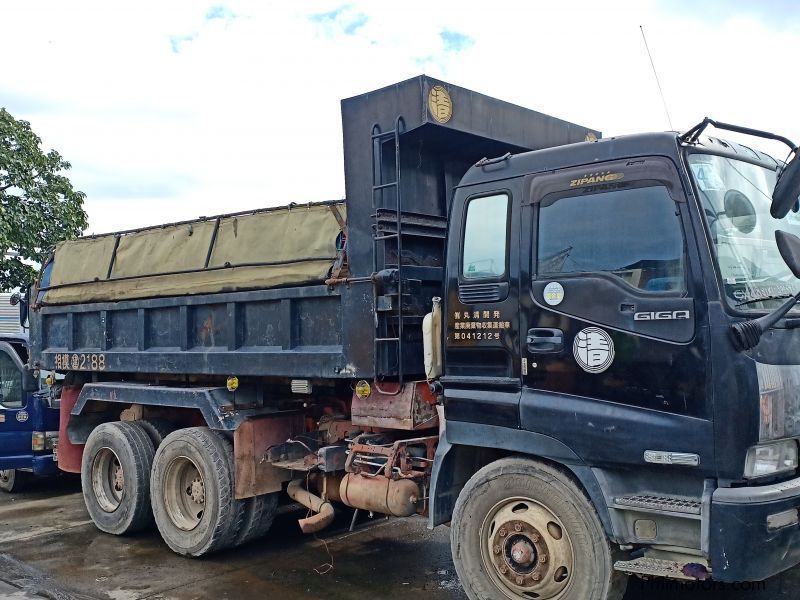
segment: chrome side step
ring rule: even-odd
[[[701,501],[697,500],[677,497],[646,495],[617,496],[614,500],[616,508],[627,509],[625,508],[639,509],[696,515],[701,515]]]
[[[630,575],[635,575],[647,577],[663,577],[671,579],[694,581],[698,578],[685,575],[682,570],[683,566],[676,561],[645,557],[641,557],[627,561],[618,561],[614,563],[614,569]]]

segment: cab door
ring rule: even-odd
[[[29,398],[25,386],[24,367],[20,358],[8,343],[0,342],[0,470],[31,467],[32,453],[32,416],[29,411],[28,402]]]
[[[523,391],[520,406],[521,427],[560,439],[584,459],[598,463],[642,464],[646,450],[689,453],[707,466],[713,465],[713,439],[706,393],[707,329],[702,281],[692,277],[698,262],[695,244],[687,244],[686,231],[690,231],[687,204],[675,165],[664,157],[609,162],[532,176],[523,218],[524,232],[520,303],[521,349]]]
[[[518,428],[520,387],[519,370],[519,225],[522,191],[521,177],[499,182],[491,182],[458,189],[454,198],[448,242],[445,357],[445,414],[448,421],[463,421],[503,427]]]

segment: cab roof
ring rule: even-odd
[[[529,174],[585,165],[589,167],[602,162],[647,156],[664,156],[677,161],[682,147],[689,147],[754,163],[773,169],[779,164],[773,157],[749,147],[717,138],[705,137],[690,145],[679,143],[679,132],[657,132],[604,138],[593,141],[576,143],[511,155],[505,160],[491,161],[487,164],[478,163],[469,169],[461,180],[459,187],[523,176]]]

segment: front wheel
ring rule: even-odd
[[[22,484],[22,473],[14,469],[9,469],[5,470],[0,470],[0,490],[10,493],[19,491]]]
[[[530,598],[541,600],[619,600],[625,591],[627,577],[613,570],[612,552],[594,508],[570,478],[551,466],[519,458],[506,458],[486,466],[473,476],[459,495],[454,511],[452,525],[452,551],[455,568],[470,600],[526,600]]]

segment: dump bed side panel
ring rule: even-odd
[[[342,351],[342,308],[340,292],[323,285],[240,292],[148,299],[123,302],[41,307],[31,321],[31,341],[37,366],[48,369],[102,372],[295,377],[299,378],[361,376],[360,370],[346,361]]]

